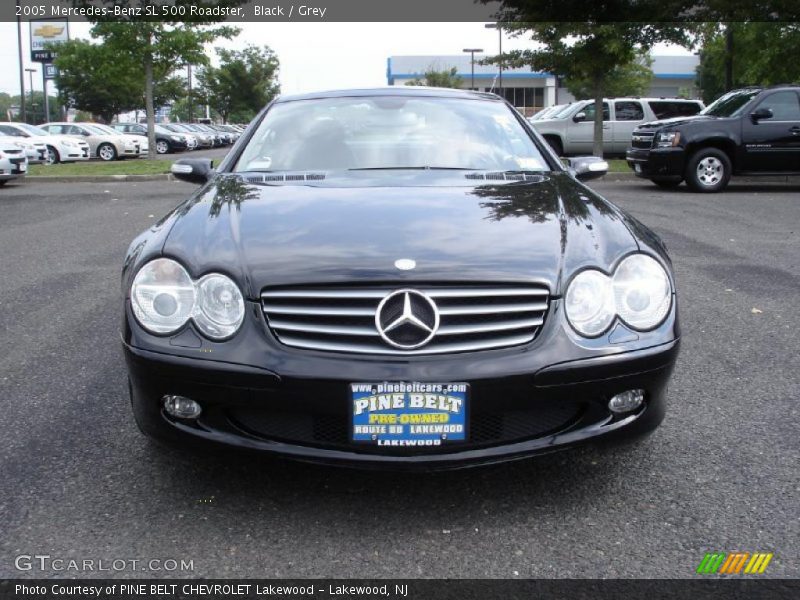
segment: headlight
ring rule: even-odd
[[[221,339],[233,335],[240,327],[244,317],[244,300],[236,284],[229,278],[220,274],[208,274],[195,283],[179,263],[170,259],[160,258],[147,263],[135,276],[131,290],[132,308],[137,321],[147,330],[153,333],[162,334],[175,332],[192,319],[203,334],[212,339]]]
[[[569,285],[565,298],[566,317],[577,332],[587,337],[595,337],[606,331],[616,315],[631,328],[641,331],[652,329],[661,323],[670,310],[672,297],[671,283],[666,272],[656,260],[643,254],[636,254],[628,257],[619,264],[611,278],[598,270],[586,270],[577,275]]]
[[[242,295],[235,283],[226,276],[218,274],[210,274],[202,278],[197,285],[197,309],[194,316],[194,320],[198,327],[209,337],[218,339],[228,337],[237,331],[244,319],[244,303]]]
[[[680,140],[680,132],[665,132],[663,133],[658,133],[656,137],[656,146],[661,148],[666,147],[673,147],[678,145]]]
[[[136,275],[131,290],[131,299],[133,312],[140,324],[149,331],[160,334],[175,332],[183,326],[193,314],[196,294],[194,284],[185,269],[175,261],[168,259],[156,259],[145,265]]]
[[[651,329],[659,324],[669,312],[672,292],[670,282],[666,272],[657,261],[646,255],[637,254],[630,256],[621,262],[614,273],[613,284],[616,313],[625,323],[637,330]]]
[[[611,292],[611,281],[605,274],[595,270],[586,270],[577,275],[570,284],[565,298],[566,314],[573,327],[580,333],[588,337],[594,337],[606,330],[614,318],[613,296]]]
[[[78,144],[72,141],[68,140],[62,140],[61,143],[66,147],[78,147]]]
[[[180,136],[174,135],[170,136],[170,138],[174,141],[179,141],[181,140]]]

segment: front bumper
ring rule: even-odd
[[[148,435],[180,445],[224,445],[270,453],[307,461],[370,467],[413,468],[451,468],[505,461],[558,450],[588,441],[609,442],[635,438],[654,430],[664,417],[666,386],[678,353],[679,341],[675,310],[647,343],[613,344],[603,340],[593,340],[589,347],[568,347],[573,335],[556,316],[531,345],[500,350],[401,360],[294,350],[273,340],[256,305],[239,334],[229,341],[240,347],[215,359],[215,349],[225,344],[212,344],[187,331],[154,344],[137,327],[127,306],[123,342],[129,372],[133,410],[139,427]],[[393,381],[465,382],[470,384],[468,441],[436,447],[408,448],[366,446],[350,442],[350,382]],[[168,394],[190,397],[201,404],[204,412],[196,421],[171,418],[162,409],[162,397]],[[615,415],[606,408],[610,397],[630,389],[645,389],[645,404],[631,414]],[[237,363],[226,360],[238,355]]]
[[[628,148],[626,155],[626,160],[630,168],[634,170],[636,176],[649,179],[657,178],[678,180],[683,178],[685,166],[685,153],[682,147],[652,149]]]

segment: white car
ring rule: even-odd
[[[5,185],[8,181],[22,177],[27,173],[28,161],[24,151],[17,144],[7,141],[10,138],[4,137],[0,137],[0,186]]]
[[[25,138],[29,141],[35,143],[40,142],[44,144],[47,150],[46,164],[53,164],[61,162],[88,161],[90,157],[90,146],[84,140],[65,135],[51,134],[41,128],[24,123],[10,122],[0,122],[0,132],[13,136]]]
[[[46,145],[40,142],[34,143],[24,137],[12,136],[0,131],[0,136],[5,141],[16,145],[23,150],[28,160],[28,164],[38,164],[46,162],[48,152]]]
[[[632,133],[635,128],[643,123],[666,118],[692,116],[700,112],[704,106],[701,101],[675,98],[648,98],[631,97],[603,99],[603,148],[605,153],[610,154],[624,155],[630,143]],[[594,100],[583,100],[572,103],[558,112],[529,122],[545,139],[558,155],[577,155],[591,153],[593,149],[595,105]]]
[[[95,123],[81,123],[56,122],[43,124],[41,128],[52,134],[65,135],[86,141],[90,145],[91,155],[105,161],[111,161],[126,158],[138,158],[140,154],[140,144],[134,138],[121,135],[116,132],[112,135],[101,129],[95,128]]]
[[[147,136],[135,134],[131,136],[135,142],[139,144],[140,149],[139,156],[147,156],[149,152],[149,142]],[[91,124],[94,129],[98,129],[105,132],[109,135],[120,136],[122,133],[107,125],[96,123]],[[123,134],[123,137],[131,135],[129,134]]]

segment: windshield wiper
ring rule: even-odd
[[[483,170],[473,168],[461,167],[431,166],[388,166],[384,167],[373,167],[353,168],[347,169],[350,171],[362,171],[385,170],[456,170],[460,171],[465,170]]]

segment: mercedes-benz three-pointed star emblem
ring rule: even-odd
[[[387,343],[394,347],[405,350],[411,350],[427,344],[435,335],[439,327],[440,317],[438,307],[430,297],[420,291],[412,289],[402,289],[390,293],[382,299],[376,311],[375,324],[380,335]]]

